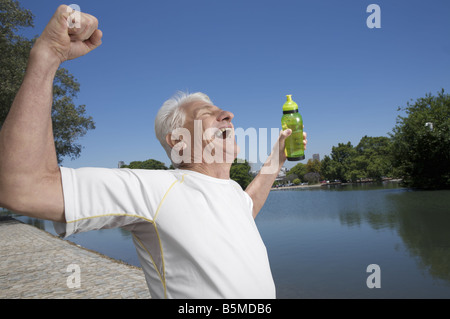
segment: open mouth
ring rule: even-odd
[[[232,128],[220,128],[222,129],[218,129],[215,133],[215,137],[223,139],[229,138],[232,134]]]

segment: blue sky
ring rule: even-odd
[[[74,160],[66,159],[62,165],[72,167],[117,167],[118,161],[128,162],[153,158],[170,164],[154,133],[154,118],[160,106],[178,90],[194,92],[201,91],[209,95],[214,104],[235,113],[234,126],[245,128],[267,128],[280,127],[281,109],[286,94],[291,94],[300,107],[308,137],[307,160],[316,152],[322,157],[331,152],[332,146],[350,141],[355,146],[363,136],[387,136],[394,126],[398,113],[397,108],[428,93],[434,94],[442,89],[450,91],[450,2],[445,0],[418,1],[412,0],[385,1],[371,0],[328,0],[306,1],[265,0],[103,1],[73,0],[82,10],[97,17],[104,35],[102,46],[88,55],[63,64],[80,82],[82,88],[75,103],[87,105],[87,112],[96,121],[96,128],[78,141],[84,146],[80,158]],[[35,28],[24,33],[28,35],[40,34],[61,1],[20,0],[21,5],[35,14]],[[371,29],[366,26],[367,6],[373,2],[381,7],[381,29]],[[286,164],[289,168],[297,162]]]

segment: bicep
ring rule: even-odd
[[[51,173],[43,177],[24,176],[16,178],[14,182],[10,183],[2,193],[2,206],[11,210],[19,214],[35,218],[63,222],[65,221],[64,210],[64,202],[62,186],[61,175],[59,168]]]
[[[65,222],[64,205],[64,199],[62,186],[61,173],[59,168],[56,173],[52,176],[43,179],[40,186],[35,199],[37,204],[36,210],[42,215],[44,219],[47,219],[59,222]]]

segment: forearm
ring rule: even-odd
[[[253,201],[253,217],[255,218],[263,206],[269,194],[273,184],[277,176],[285,161],[285,158],[278,161],[272,162],[270,157],[266,162],[258,174],[248,186],[245,191],[249,194]]]
[[[47,61],[45,51],[33,48],[30,55],[28,67],[22,83],[0,132],[0,174],[2,183],[8,175],[14,176],[24,174],[28,175],[41,174],[46,171],[57,169],[57,163],[52,130],[51,110],[52,106],[52,95],[53,79],[59,64]]]
[[[245,191],[249,194],[253,201],[253,217],[255,218],[263,206],[270,192],[270,190],[279,172],[283,166],[286,160],[285,143],[286,138],[291,135],[292,131],[289,129],[281,131],[278,140],[275,144],[270,155],[258,174],[248,186]],[[306,145],[306,136],[304,133],[304,145]]]
[[[58,61],[49,57],[46,50],[39,47],[38,41],[30,53],[27,70],[22,84],[16,96],[6,119],[0,131],[0,179],[1,205],[8,207],[14,206],[11,202],[15,203],[17,210],[21,210],[21,202],[34,192],[33,187],[40,185],[45,185],[45,180],[59,177],[59,171],[53,138],[51,112],[52,106],[52,90],[54,77],[59,65]]]

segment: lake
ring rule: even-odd
[[[421,191],[402,188],[396,183],[386,183],[320,187],[271,191],[267,201],[257,218],[256,222],[267,248],[277,291],[277,298],[450,298],[450,190],[436,191]],[[123,229],[96,231],[73,235],[66,239],[138,267],[139,263],[130,234]],[[16,218],[46,230],[54,234],[52,223],[24,217]],[[380,288],[369,288],[367,283],[370,275],[370,282],[379,282]],[[366,269],[372,263],[380,267],[376,271]]]

